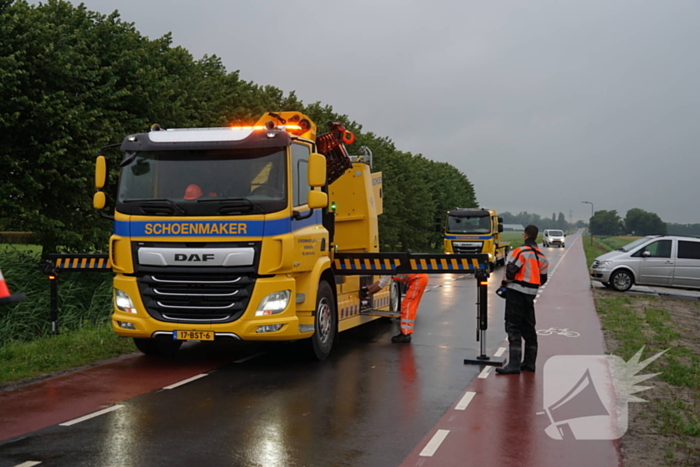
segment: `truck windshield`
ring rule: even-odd
[[[127,153],[122,165],[117,198],[117,211],[133,214],[184,215],[200,215],[268,213],[278,211],[287,206],[286,148],[266,148],[250,150],[208,150],[148,151]]]
[[[446,233],[455,234],[476,234],[489,233],[491,232],[490,225],[490,217],[466,217],[448,216],[447,227]]]

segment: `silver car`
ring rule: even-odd
[[[550,247],[555,246],[563,248],[565,247],[565,236],[564,231],[560,230],[546,229],[543,234],[543,247]]]
[[[677,236],[657,236],[645,236],[617,250],[609,252],[596,258],[591,265],[590,274],[590,279],[602,282],[605,286],[618,291],[628,291],[634,284],[643,285],[696,289],[700,289],[700,238]]]

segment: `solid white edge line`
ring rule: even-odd
[[[476,393],[471,391],[467,391],[457,405],[456,404],[455,410],[465,410],[473,398],[476,394]]]
[[[507,347],[499,347],[499,349],[495,352],[494,356],[497,357],[498,357],[502,356],[507,349],[505,348]]]
[[[480,373],[478,376],[478,378],[483,379],[487,378],[493,368],[492,366],[486,366]]]
[[[41,462],[39,461],[26,461],[21,464],[16,465],[15,467],[32,467],[41,464]]]
[[[70,421],[58,424],[60,426],[70,426],[106,413],[114,411],[124,407],[123,405],[116,405],[87,415]]]
[[[436,451],[449,433],[451,430],[445,430],[439,429],[428,443],[421,452],[419,456],[425,457],[429,457],[433,456]]]
[[[203,373],[205,374],[200,374],[192,377],[173,384],[165,387],[162,389],[173,389],[201,378],[208,375],[209,374]]]

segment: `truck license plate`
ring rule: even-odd
[[[179,330],[177,331],[173,331],[173,338],[177,340],[187,340],[210,341],[214,341],[214,332],[208,331],[185,331]]]

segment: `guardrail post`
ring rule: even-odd
[[[55,273],[48,276],[50,281],[50,314],[51,328],[52,334],[59,335],[58,324],[58,317],[59,307],[58,303],[59,299],[58,292],[58,275],[59,274]]]
[[[59,334],[58,327],[59,300],[58,291],[58,269],[53,260],[49,259],[39,265],[40,270],[48,277],[50,284],[50,315],[49,317],[51,325],[51,330],[52,334]]]

